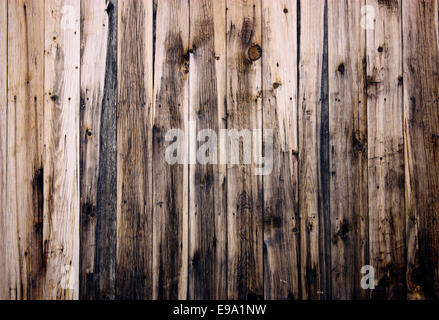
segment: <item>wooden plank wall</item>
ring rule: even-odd
[[[7,0],[0,3],[0,299],[439,299],[439,0],[138,0]],[[252,138],[252,153],[235,152],[219,133],[225,129]],[[361,268],[367,265],[374,267],[374,290],[363,290]],[[169,153],[168,146],[181,139],[184,149]],[[257,175],[262,164],[273,168],[265,175]],[[206,141],[219,150],[206,149]],[[169,156],[181,161],[169,164]],[[265,162],[255,162],[265,155]]]

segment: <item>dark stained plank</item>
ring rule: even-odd
[[[117,234],[116,299],[152,299],[152,211],[153,207],[152,198],[152,178],[151,169],[152,147],[151,143],[152,133],[151,121],[153,84],[153,35],[152,31],[153,7],[152,0],[133,1],[127,0],[120,0],[118,4],[118,31],[117,72],[118,76],[117,135]]]
[[[407,235],[407,286],[409,299],[439,299],[439,158],[439,111],[438,106],[439,89],[438,4],[436,0],[429,1],[402,1],[403,24],[404,86],[404,127],[405,149],[405,180]]]
[[[368,158],[369,230],[370,263],[375,269],[375,283],[376,287],[372,294],[372,299],[405,299],[406,295],[405,280],[405,225],[404,202],[404,158],[402,81],[400,80],[402,75],[401,7],[401,1],[388,1],[368,0],[367,4],[373,7],[375,12],[375,19],[374,28],[366,31],[367,77]]]
[[[300,299],[299,274],[298,269],[299,249],[298,206],[298,166],[297,91],[297,0],[286,0],[284,1],[262,1],[262,33],[263,53],[262,58],[263,90],[263,122],[264,134],[271,130],[273,134],[272,149],[268,140],[264,142],[265,157],[272,157],[272,172],[267,162],[267,175],[263,175],[264,217],[264,299]]]
[[[68,0],[61,2],[54,0],[48,0],[44,2],[45,20],[44,98],[44,220],[43,231],[44,241],[43,245],[45,270],[43,295],[44,299],[77,299],[79,295],[79,224],[80,220],[79,199],[79,125],[80,89],[80,2],[73,0]]]
[[[189,168],[189,208],[190,218],[189,228],[190,232],[189,237],[190,258],[189,263],[189,299],[227,299],[227,284],[225,280],[227,275],[227,198],[226,165],[219,163],[219,156],[226,151],[222,150],[218,140],[219,130],[226,127],[226,108],[225,104],[226,94],[226,0],[201,0],[190,2],[190,70],[189,74],[190,82],[190,95],[189,120],[195,122],[197,131],[209,129],[212,136],[208,138],[201,136],[197,146],[204,145],[209,142],[217,148],[216,153],[213,148],[206,152],[201,154],[196,164],[191,164]]]
[[[228,299],[263,299],[263,245],[262,212],[263,201],[262,188],[262,176],[256,174],[256,165],[244,163],[244,155],[242,151],[239,164],[229,164],[227,168],[227,196],[228,246]],[[262,104],[261,57],[262,53],[261,44],[261,5],[259,0],[240,1],[227,1],[227,123],[228,129],[237,131],[262,129]],[[253,138],[251,154],[255,151],[262,152],[262,143],[256,144]],[[260,143],[263,136],[259,135]],[[236,152],[232,150],[230,154]]]
[[[299,91],[298,95],[299,119],[299,198],[300,228],[300,251],[301,299],[316,299],[329,298],[331,293],[329,274],[330,251],[329,244],[329,166],[329,113],[327,96],[328,92],[327,47],[326,1],[300,1],[300,38],[299,67]]]
[[[80,238],[81,242],[80,255],[80,299],[114,299],[115,295],[116,232],[116,202],[117,198],[116,167],[117,162],[116,145],[117,66],[117,0],[101,0],[97,1],[81,0],[81,97],[80,120],[80,157],[81,223]]]
[[[5,298],[12,299],[35,299],[42,298],[42,280],[44,269],[42,246],[43,240],[43,158],[44,151],[43,138],[43,121],[44,19],[44,6],[43,1],[9,1],[7,13],[8,19],[7,34],[8,38],[7,59],[9,66],[7,70],[7,81],[8,91],[7,110],[2,116],[7,116],[7,125],[3,128],[6,140],[5,149],[6,175],[3,180],[6,185],[5,202],[5,211],[3,217],[4,256],[1,260],[5,270],[4,278]]]
[[[189,2],[185,0],[157,0],[154,78],[153,135],[152,139],[153,149],[152,157],[153,167],[153,193],[154,227],[153,298],[158,299],[183,299],[187,298],[188,262],[188,162],[187,154],[188,139],[189,55]],[[186,137],[179,141],[184,144],[183,149],[183,163],[170,164],[166,160],[166,150],[173,140],[167,141],[167,135],[171,129],[180,129]]]
[[[361,24],[363,16],[362,8],[365,4],[364,0],[343,1],[335,0],[328,0],[328,35],[329,109],[330,163],[331,272],[332,276],[332,299],[364,299],[368,297],[369,292],[362,289],[360,283],[361,278],[360,272],[363,265],[368,265],[368,247],[367,168],[367,119],[366,96],[365,39],[366,33]]]

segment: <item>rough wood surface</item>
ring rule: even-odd
[[[405,225],[404,202],[404,150],[403,127],[402,72],[401,1],[376,1],[368,0],[367,4],[375,8],[375,16],[374,29],[366,31],[367,77],[368,155],[368,188],[369,200],[370,264],[374,266],[376,279],[374,284],[378,287],[373,291],[372,298],[377,299],[405,299]]]
[[[117,60],[118,86],[117,123],[117,235],[116,298],[125,299],[152,299],[152,212],[153,208],[152,195],[152,175],[151,170],[152,148],[151,142],[152,132],[151,122],[153,83],[153,62],[151,49],[153,45],[152,30],[153,5],[151,0],[134,1],[122,0],[118,2],[118,39]]]
[[[365,77],[365,38],[366,34],[361,25],[362,9],[365,4],[363,0],[346,1],[328,0],[328,55],[329,93],[330,185],[331,252],[332,299],[365,299],[369,293],[360,287],[360,279],[358,275],[362,266],[368,264],[368,230],[367,183],[367,121]]]
[[[189,183],[190,240],[189,267],[189,299],[227,299],[227,284],[225,280],[227,275],[227,224],[226,205],[227,197],[226,166],[218,163],[218,159],[225,151],[219,147],[218,134],[220,129],[226,128],[226,107],[225,103],[226,95],[226,0],[201,0],[190,2],[190,59],[189,63],[190,95],[189,120],[195,123],[197,131],[209,129],[213,131],[217,137],[217,141],[210,141],[205,136],[197,137],[198,146],[211,142],[217,146],[217,153],[210,159],[210,154],[201,154],[209,160],[207,164],[198,162],[189,166]]]
[[[159,0],[156,6],[154,83],[153,134],[152,140],[153,148],[152,160],[153,164],[153,197],[152,201],[154,213],[153,297],[159,299],[183,299],[187,298],[188,274],[188,201],[188,148],[184,148],[183,153],[184,164],[168,164],[165,158],[166,146],[169,142],[165,142],[168,130],[179,129],[185,133],[185,138],[188,139],[189,91],[189,3],[185,0]],[[188,141],[183,144],[188,147]]]
[[[117,0],[101,0],[97,1],[81,0],[81,70],[88,70],[81,73],[80,135],[80,156],[81,174],[80,178],[81,196],[81,250],[80,254],[82,258],[80,264],[81,298],[98,299],[110,299],[115,297],[116,211],[117,188],[116,181],[116,131],[117,75]]]
[[[273,131],[273,170],[270,175],[263,176],[264,204],[263,228],[264,232],[264,295],[266,299],[296,299],[300,298],[298,263],[299,246],[298,203],[298,163],[297,108],[297,55],[290,53],[297,52],[297,1],[293,0],[271,2],[262,1],[262,43],[264,48],[262,58],[263,90],[263,129]],[[264,150],[269,151],[267,143],[264,143]]]
[[[80,91],[80,2],[73,0],[68,0],[61,2],[54,0],[44,1],[45,14],[44,101],[44,208],[43,239],[42,249],[44,254],[45,275],[44,279],[43,298],[48,299],[77,299],[79,295],[79,184],[79,115]]]
[[[329,166],[328,151],[328,132],[327,69],[327,48],[326,1],[300,1],[300,30],[299,73],[298,114],[299,122],[298,126],[299,134],[299,191],[300,259],[302,299],[319,299],[330,296],[330,281],[328,281],[329,236],[329,212],[328,208],[329,184],[327,178]]]
[[[439,113],[438,109],[439,85],[439,76],[437,72],[439,68],[438,2],[433,0],[420,2],[412,1],[403,1],[402,13],[403,17],[404,89],[404,112],[406,216],[407,230],[406,240],[407,246],[407,279],[408,299],[439,299],[439,235],[438,231],[439,207]]]

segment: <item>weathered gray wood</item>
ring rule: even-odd
[[[374,8],[375,18],[373,28],[366,31],[367,77],[368,157],[369,231],[370,263],[375,269],[375,289],[372,293],[373,299],[405,299],[406,295],[405,276],[405,235],[404,190],[403,117],[402,80],[401,1],[388,1],[368,0],[366,3]]]
[[[152,25],[153,19],[153,7],[152,0],[133,1],[127,0],[120,0],[118,4],[118,35],[117,68],[118,80],[117,131],[117,235],[116,298],[121,299],[151,299],[153,278],[152,267],[152,212],[153,208],[152,195],[152,174],[151,170],[152,148],[152,125],[151,121],[153,85],[153,57],[152,53],[153,41]]]
[[[407,237],[407,286],[409,299],[439,299],[439,229],[438,225],[439,215],[439,123],[438,99],[439,95],[439,65],[438,4],[436,0],[430,1],[402,1],[403,28],[404,84],[404,127],[405,149],[405,181]]]
[[[344,1],[328,0],[328,9],[329,107],[330,163],[330,198],[332,299],[366,299],[370,292],[362,289],[360,285],[361,276],[360,272],[363,265],[368,265],[368,234],[367,181],[367,124],[366,91],[365,40],[366,32],[362,24],[365,0]]]
[[[77,299],[79,295],[79,222],[80,218],[79,205],[79,132],[80,80],[80,2],[73,0],[68,0],[61,2],[54,0],[48,0],[44,2],[45,18],[44,32],[45,44],[44,75],[44,156],[44,218],[43,233],[44,241],[43,245],[45,273],[43,295],[44,299]]]
[[[153,297],[157,299],[183,299],[187,298],[188,262],[188,185],[187,147],[184,151],[185,164],[176,164],[170,165],[165,158],[166,147],[171,143],[165,141],[166,132],[172,129],[181,129],[188,139],[189,55],[189,3],[185,0],[159,0],[157,4],[154,77],[153,135],[152,139],[153,149],[152,159],[153,165],[153,206],[154,214]],[[188,146],[187,140],[183,145]]]
[[[226,152],[218,148],[213,163],[203,164],[198,162],[189,166],[189,210],[190,214],[189,235],[190,260],[189,267],[189,299],[227,299],[227,284],[225,280],[227,275],[227,210],[227,201],[226,165],[218,163],[219,154]],[[218,136],[219,130],[225,128],[227,120],[225,116],[226,110],[225,102],[226,96],[226,0],[201,0],[190,2],[190,68],[189,72],[190,90],[189,120],[195,122],[197,131],[211,129]],[[198,141],[198,146],[204,144],[206,140]]]
[[[265,153],[273,152],[273,171],[263,177],[264,215],[264,299],[298,299],[300,295],[298,266],[299,252],[298,203],[298,142],[297,119],[297,53],[297,0],[287,0],[285,1],[262,1],[262,40],[263,48],[262,63],[263,85],[263,124],[264,130],[272,130],[274,138],[272,150],[268,150],[267,140],[264,145]]]
[[[116,235],[116,205],[117,195],[116,172],[116,122],[117,86],[117,0],[101,0],[97,1],[81,0],[81,96],[80,119],[80,155],[81,173],[80,177],[81,195],[81,227],[80,234],[81,242],[80,263],[81,299],[114,299],[115,295]]]

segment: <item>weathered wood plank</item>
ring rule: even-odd
[[[36,299],[42,297],[42,278],[44,271],[43,253],[42,249],[43,239],[43,107],[43,101],[44,21],[44,7],[42,1],[9,1],[8,10],[8,58],[9,67],[7,76],[8,86],[7,120],[6,132],[7,142],[6,163],[7,169],[5,183],[7,184],[6,205],[4,221],[5,260],[1,260],[5,268],[5,283],[7,292],[6,296],[10,299]]]
[[[189,2],[185,0],[165,0],[157,2],[155,59],[154,76],[153,137],[153,204],[154,214],[153,297],[157,299],[185,299],[187,295],[188,255],[188,164],[187,152],[188,140],[189,54]],[[184,141],[178,140],[185,145],[182,151],[183,164],[171,164],[166,161],[165,154],[170,141],[166,141],[167,134],[170,129],[180,129],[185,135]]]
[[[371,296],[376,299],[405,299],[405,230],[404,197],[403,118],[402,80],[401,1],[388,1],[368,0],[367,5],[373,6],[375,13],[374,30],[366,30],[367,78],[368,150],[368,169],[370,252],[370,263],[375,269],[376,287]]]
[[[44,287],[44,299],[77,299],[79,295],[79,184],[79,117],[80,95],[80,2],[73,0],[67,0],[62,2],[55,0],[44,1],[45,9],[45,64],[44,129],[45,154],[44,167],[44,246],[43,246],[46,271]]]
[[[332,299],[366,299],[369,291],[361,289],[360,282],[361,277],[360,271],[363,265],[368,265],[368,242],[367,175],[367,115],[365,82],[366,78],[365,59],[365,30],[362,26],[364,0],[343,1],[335,0],[328,0],[328,7],[329,106],[330,164],[330,183],[331,253]]]
[[[227,188],[228,252],[228,299],[263,299],[263,243],[262,220],[262,176],[256,176],[256,165],[243,163],[245,155],[241,152],[239,164],[230,164],[227,168]],[[251,136],[251,130],[262,129],[262,104],[261,57],[262,53],[261,44],[261,6],[260,1],[252,0],[227,1],[227,124],[229,130],[249,130]],[[260,155],[262,151],[262,143],[257,144],[253,138],[252,144],[253,152],[257,151]],[[228,153],[235,153],[234,149]]]
[[[438,4],[436,0],[429,1],[403,1],[403,14],[404,94],[405,177],[407,240],[407,273],[408,299],[439,299],[439,229],[438,225],[439,215],[439,122],[438,98],[439,94],[439,65]]]
[[[2,1],[0,4],[0,231],[2,236],[0,236],[0,261],[3,261],[0,264],[0,299],[5,300],[9,298],[9,293],[8,278],[6,272],[6,263],[2,263],[7,259],[7,249],[8,245],[6,236],[7,202],[7,186],[6,182],[7,160],[7,110],[8,106],[7,87],[7,41],[8,37],[7,33],[8,27],[8,1]]]
[[[283,1],[262,1],[262,36],[263,50],[262,63],[263,85],[263,130],[273,130],[273,146],[271,151],[267,140],[264,144],[265,156],[272,152],[272,171],[263,177],[264,215],[264,299],[298,299],[300,295],[298,266],[299,250],[298,205],[298,172],[297,85],[297,0],[287,0]]]
[[[302,299],[313,299],[328,298],[330,294],[330,281],[328,277],[329,247],[329,182],[328,178],[329,170],[328,111],[327,90],[327,66],[326,11],[326,1],[306,1],[300,1],[300,35],[299,90],[298,102],[299,110],[299,194],[300,232],[300,263],[301,273]]]
[[[113,299],[115,295],[116,229],[116,201],[117,197],[116,170],[116,124],[117,82],[117,0],[101,0],[97,1],[81,0],[81,98],[80,121],[80,154],[81,224],[80,237],[81,241],[80,258],[80,279],[81,283],[80,294],[81,299]]]
[[[152,210],[153,206],[152,197],[152,176],[151,169],[152,147],[152,130],[151,119],[153,88],[153,34],[152,30],[153,14],[153,4],[151,0],[134,1],[123,0],[118,2],[118,48],[117,55],[118,59],[117,156],[117,238],[116,297],[120,299],[150,299],[152,295]]]
[[[225,152],[214,138],[218,136],[220,130],[226,127],[226,108],[225,104],[226,94],[226,0],[201,0],[190,2],[190,70],[189,74],[190,84],[190,101],[189,120],[196,124],[197,132],[201,134],[200,130],[214,130],[204,133],[213,135],[209,137],[199,136],[198,146],[205,145],[215,145],[215,152],[212,147],[208,152],[200,154],[197,163],[189,166],[189,195],[190,229],[189,295],[189,299],[227,299],[227,284],[225,280],[227,275],[227,203],[226,165],[218,162],[219,155]]]

